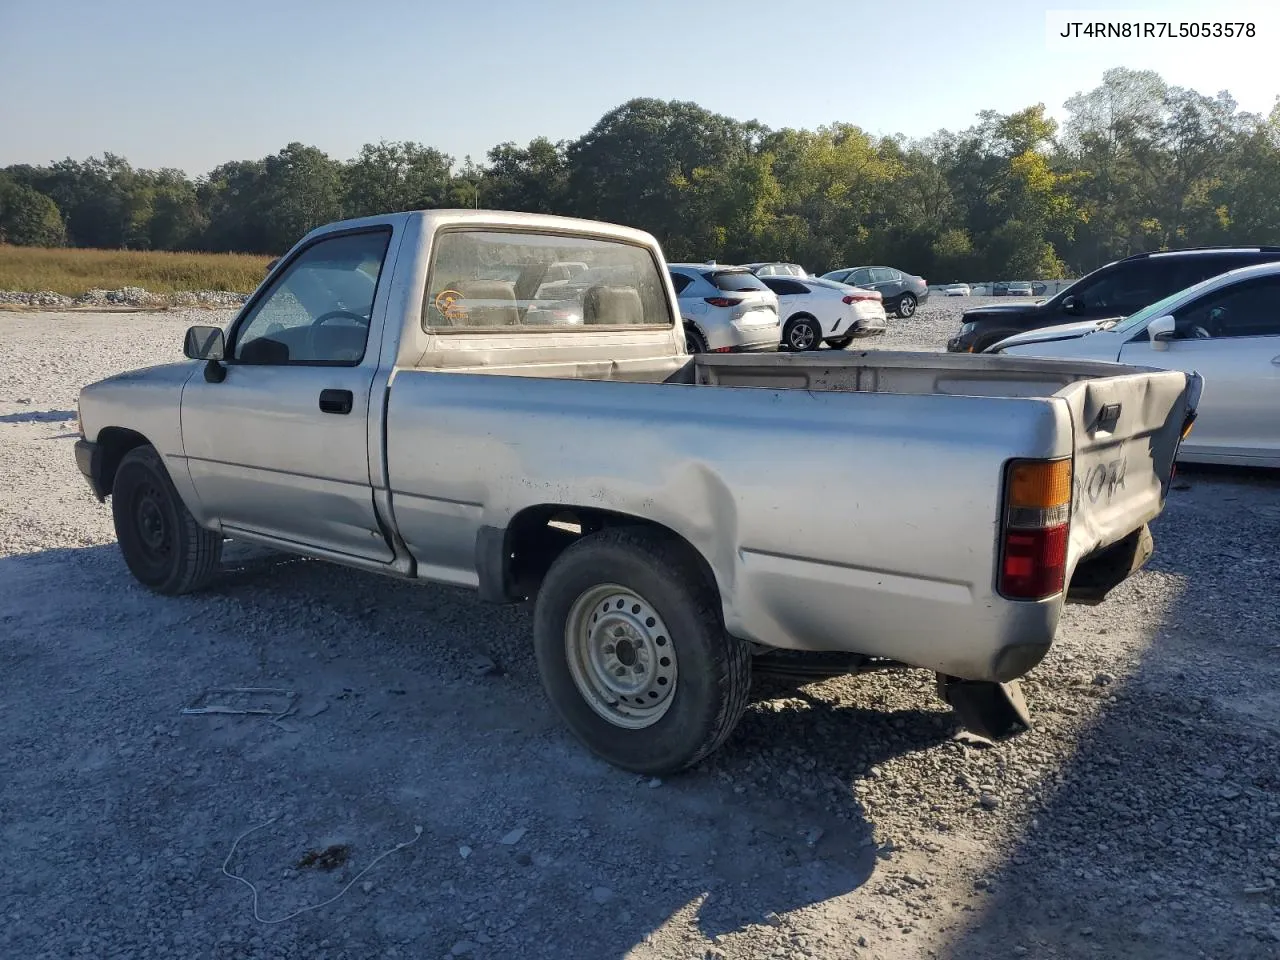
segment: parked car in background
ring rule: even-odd
[[[907,318],[913,316],[919,304],[925,301],[929,294],[927,283],[923,278],[909,274],[895,268],[879,266],[865,266],[835,270],[822,275],[822,278],[880,292],[885,311],[896,313],[898,317]]]
[[[1234,269],[1161,299],[1121,321],[1086,321],[1025,332],[993,345],[987,352],[1032,357],[1117,361],[1126,364],[1200,373],[1206,384],[1192,435],[1183,440],[1178,459],[1187,462],[1280,467],[1280,262]]]
[[[793,277],[765,276],[760,279],[778,298],[778,307],[781,324],[781,348],[793,351],[815,350],[824,342],[835,349],[844,349],[856,338],[881,335],[886,331],[886,317],[880,293],[817,278],[800,279]]]
[[[759,277],[772,276],[785,276],[801,278],[807,278],[809,275],[803,267],[795,263],[770,262],[766,263],[756,263],[743,265]]]
[[[1030,297],[1034,296],[1033,285],[1029,282],[1018,281],[1009,283],[1006,288],[1006,295],[1013,297]]]
[[[1137,255],[1107,264],[1083,277],[1046,300],[1035,303],[1000,304],[973,308],[963,313],[959,333],[948,341],[948,352],[982,352],[995,343],[1022,332],[1078,321],[1121,319],[1166,296],[1224,272],[1257,263],[1280,261],[1280,247],[1254,247],[1238,248],[1204,247]]]
[[[961,283],[947,285],[944,289],[944,294],[949,297],[954,296],[971,296],[971,289],[967,284]]]
[[[669,270],[677,295],[686,336],[687,353],[761,351],[777,351],[781,333],[777,296],[746,267],[699,264],[668,264]]]

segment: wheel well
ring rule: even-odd
[[[642,527],[662,533],[686,549],[703,575],[706,584],[714,593],[718,605],[720,597],[713,571],[704,556],[684,537],[664,525],[631,515],[595,508],[548,504],[527,507],[514,516],[500,537],[480,538],[480,550],[487,552],[500,550],[500,557],[478,557],[482,581],[489,579],[490,583],[482,585],[482,593],[491,599],[515,601],[533,597],[552,564],[566,549],[584,536],[612,527]]]
[[[129,451],[149,443],[146,437],[135,431],[119,427],[106,427],[99,432],[97,440],[101,453],[99,458],[97,482],[98,488],[106,495],[111,494],[115,476],[121,461]]]
[[[1018,333],[1019,331],[1011,329],[1009,330],[999,330],[989,333],[985,333],[980,335],[975,339],[973,353],[980,353],[997,343],[1005,339]]]

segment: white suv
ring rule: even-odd
[[[777,351],[781,337],[777,296],[747,268],[709,264],[668,264],[678,299],[686,334],[688,353],[715,352]]]

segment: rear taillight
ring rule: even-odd
[[[1006,473],[1000,566],[997,590],[1003,597],[1016,600],[1039,600],[1056,595],[1064,589],[1068,546],[1072,487],[1072,458],[1053,460],[1020,460],[1011,462]]]
[[[842,301],[846,304],[851,304],[859,302],[878,301],[882,300],[882,296],[877,290],[864,293],[854,294],[843,296]]]
[[[704,298],[705,302],[712,306],[719,307],[729,307],[736,306],[742,303],[742,300],[738,299],[723,297],[710,297]]]

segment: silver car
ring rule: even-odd
[[[687,353],[773,351],[778,349],[781,338],[777,295],[747,268],[709,264],[668,264],[677,296],[686,336]]]
[[[1280,306],[1280,263],[1270,263],[1231,270],[1166,297],[1122,320],[1093,320],[1042,328],[1005,339],[986,352],[1036,357],[1109,360],[1129,364],[1200,373],[1206,383],[1194,430],[1180,448],[1179,461],[1280,467]]]

